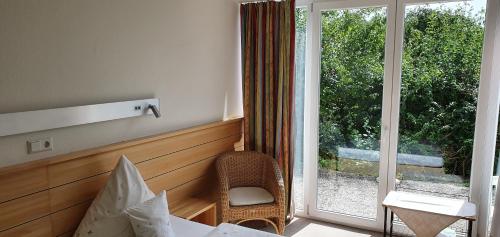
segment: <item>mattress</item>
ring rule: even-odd
[[[174,232],[176,235],[176,237],[201,237],[205,236],[213,230],[216,228],[214,227],[187,220],[171,215],[170,214],[170,219]]]

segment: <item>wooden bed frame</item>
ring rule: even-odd
[[[0,237],[23,236],[71,236],[75,230],[93,199],[106,182],[108,176],[122,154],[126,155],[137,167],[151,190],[156,193],[166,189],[170,208],[181,200],[205,193],[209,196],[216,190],[215,159],[222,153],[233,150],[242,150],[242,119],[235,119],[223,122],[219,122],[174,132],[119,143],[18,165],[0,168]]]

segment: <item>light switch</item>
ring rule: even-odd
[[[28,152],[29,154],[39,152],[45,151],[49,151],[53,150],[53,139],[51,138],[44,138],[42,139],[35,140],[29,141],[27,142],[28,150]]]

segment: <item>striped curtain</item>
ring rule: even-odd
[[[285,185],[286,198],[288,205],[287,209],[290,214],[290,193],[292,180],[293,162],[291,151],[293,101],[295,46],[295,0],[287,0],[278,2],[270,1],[254,3],[242,4],[240,9],[241,17],[242,62],[244,103],[244,120],[245,150],[252,150],[262,152],[275,157],[281,169]]]

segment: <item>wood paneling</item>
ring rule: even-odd
[[[184,150],[155,159],[140,163],[136,165],[140,171],[144,179],[148,179],[159,175],[179,168],[193,163],[202,159],[212,157],[222,153],[223,152],[231,150],[233,145],[237,140],[239,135],[236,135],[221,139],[210,143],[206,143],[196,147],[190,149]]]
[[[49,237],[53,236],[51,227],[51,223],[49,217],[42,217],[44,218],[37,219],[26,224],[12,228],[6,231],[0,232],[0,237]]]
[[[214,188],[216,180],[215,174],[210,174],[191,181],[181,186],[175,188],[167,192],[167,196],[169,204],[169,209],[174,207],[169,203],[175,203],[198,194],[208,192],[206,191],[211,190]]]
[[[48,167],[49,183],[50,187],[55,187],[66,184],[65,183],[77,181],[85,178],[105,173],[111,171],[112,169],[117,163],[121,155],[119,151],[115,151],[83,158],[70,161],[58,164],[51,165]]]
[[[173,188],[205,174],[212,168],[217,155],[230,150],[237,136],[232,136],[212,142],[204,144],[191,149],[188,149],[165,156],[137,164],[137,167],[151,189],[156,192]],[[51,189],[50,188],[51,202],[51,210],[55,211],[89,200],[93,199],[104,185],[110,172],[91,177]]]
[[[92,177],[55,188],[49,190],[51,198],[50,203],[51,209],[53,212],[90,200],[94,199],[100,190],[105,184],[110,173],[109,171],[108,173]]]
[[[126,155],[129,160],[136,163],[189,148],[226,137],[239,134],[239,127],[231,124],[231,126],[214,127],[196,132],[178,135],[178,137],[169,137],[165,139],[143,144],[133,146],[118,150],[103,153],[91,156],[73,160],[49,166],[49,176],[50,186],[53,187],[69,182],[79,180],[91,176],[107,172],[113,169],[122,154]]]
[[[147,180],[146,182],[151,190],[156,193],[158,193],[163,190],[170,190],[174,188],[182,185],[190,181],[201,177],[207,174],[211,170],[215,171],[215,157],[210,158],[182,168]]]
[[[71,232],[66,232],[66,233],[59,235],[55,235],[58,237],[72,237],[73,236],[73,232],[75,231],[69,231]]]
[[[0,231],[2,231],[15,226],[44,216],[50,213],[49,196],[48,191],[43,191],[41,192],[26,196],[6,202],[0,204]]]
[[[93,199],[105,184],[108,177],[121,155],[125,154],[136,165],[151,189],[155,192],[166,190],[170,208],[175,207],[175,203],[202,193],[213,192],[216,184],[215,173],[215,161],[218,155],[241,146],[236,144],[241,143],[241,119],[210,124],[174,132],[77,152],[40,161],[9,167],[0,168],[0,237],[7,236],[70,236],[77,227]]]
[[[65,233],[71,231],[75,231],[80,221],[84,216],[87,210],[91,203],[91,201],[88,201],[71,207],[52,214],[50,216],[52,226],[54,235],[57,236]]]
[[[7,172],[0,174],[0,203],[19,197],[41,191],[47,189],[48,187],[47,167],[37,167],[39,168],[30,169],[23,172]]]

